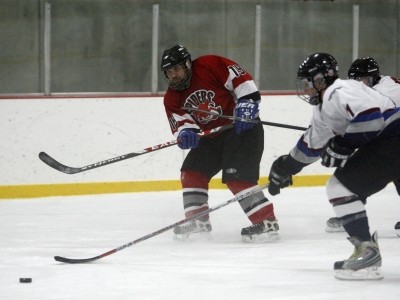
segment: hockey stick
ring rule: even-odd
[[[153,146],[134,152],[112,158],[98,162],[82,167],[70,167],[63,164],[59,162],[43,151],[39,153],[39,158],[46,164],[52,168],[58,171],[68,174],[74,174],[105,166],[114,163],[135,157],[152,152],[166,148],[177,144],[179,142],[176,140],[172,140],[174,141],[167,142]],[[200,136],[209,136],[218,132],[226,130],[234,126],[232,124],[227,125],[204,131],[198,134]]]
[[[307,130],[307,128],[298,126],[283,124],[277,123],[258,120],[252,119],[244,119],[239,117],[223,115],[219,114],[215,112],[205,110],[194,108],[181,107],[181,109],[192,111],[200,112],[219,117],[219,118],[223,118],[227,119],[234,120],[251,123],[260,123],[264,125],[274,126],[275,127],[279,127],[303,131]]]
[[[108,256],[129,247],[151,238],[167,231],[175,227],[199,218],[210,213],[228,205],[234,202],[242,200],[249,197],[254,194],[259,192],[268,187],[268,183],[267,185],[258,186],[254,188],[250,189],[239,195],[234,197],[229,200],[214,207],[208,209],[191,217],[187,218],[158,230],[144,236],[128,243],[111,250],[100,255],[89,258],[78,259],[62,257],[60,256],[54,256],[54,259],[59,262],[71,264],[77,264],[94,262],[95,261]]]

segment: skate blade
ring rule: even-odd
[[[380,267],[370,267],[362,269],[361,269],[357,271],[345,269],[346,270],[336,270],[335,278],[337,279],[344,280],[364,281],[365,280],[380,280],[384,278],[383,274],[381,272]]]
[[[174,234],[173,239],[173,240],[178,241],[186,242],[193,241],[201,241],[212,240],[212,236],[210,232],[196,232],[198,233],[186,234]]]
[[[265,243],[272,242],[276,241],[280,239],[280,236],[278,232],[274,231],[272,232],[268,232],[256,235],[248,236],[242,236],[242,242],[245,243]]]
[[[327,226],[325,229],[326,232],[329,233],[344,232],[345,232],[345,229],[342,227],[331,227]]]

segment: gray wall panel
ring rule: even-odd
[[[260,90],[295,90],[295,80],[297,68],[304,58],[314,52],[328,52],[335,56],[339,63],[341,77],[346,78],[348,68],[352,61],[352,8],[356,3],[360,9],[359,56],[373,56],[379,63],[383,74],[400,76],[399,56],[400,35],[398,26],[400,13],[399,0],[347,0],[322,1],[270,0],[159,0],[47,0],[51,5],[51,93],[83,92],[151,92],[152,32],[152,4],[159,4],[159,35],[158,52],[160,57],[165,48],[181,43],[188,48],[194,58],[200,55],[212,53],[226,56],[236,61],[253,74],[255,69],[255,6],[260,3],[262,16],[261,37]],[[43,93],[43,11],[45,0],[0,0],[0,77],[0,94],[17,93]],[[158,91],[165,91],[166,85],[160,73]]]

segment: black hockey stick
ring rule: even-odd
[[[239,117],[223,115],[219,114],[215,112],[205,110],[194,108],[181,107],[181,109],[192,111],[200,112],[215,116],[221,118],[251,123],[260,123],[264,125],[268,125],[271,126],[284,128],[298,130],[303,131],[307,130],[307,128],[298,126],[283,124],[277,123],[258,120],[252,119],[244,119]]]
[[[59,162],[43,151],[39,153],[39,158],[46,164],[54,169],[67,174],[74,174],[105,166],[114,163],[135,157],[152,152],[166,148],[177,144],[179,142],[176,140],[172,140],[174,141],[167,142],[146,148],[138,151],[115,157],[105,160],[88,165],[83,167],[70,167],[63,164]],[[226,130],[234,126],[232,124],[227,125],[204,131],[198,134],[200,136],[209,136],[218,132]]]
[[[89,258],[78,259],[62,257],[60,256],[54,256],[54,259],[59,262],[73,264],[78,264],[94,262],[95,261],[108,256],[129,247],[151,238],[169,230],[175,227],[196,219],[201,217],[237,201],[240,201],[254,194],[259,192],[268,187],[268,185],[258,186],[246,191],[243,193],[229,200],[214,207],[208,209],[191,217],[187,218],[158,230],[144,236],[128,243],[111,250],[100,255]]]

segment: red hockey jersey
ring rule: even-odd
[[[164,98],[164,104],[168,120],[173,134],[177,137],[180,131],[185,128],[190,128],[199,129],[203,131],[232,123],[232,120],[220,118],[215,116],[197,112],[191,112],[181,108],[196,108],[209,111],[220,114],[232,116],[237,100],[247,95],[257,92],[258,90],[251,75],[241,68],[238,64],[233,61],[223,57],[214,55],[204,55],[192,61],[192,76],[190,86],[186,89],[182,91],[178,91],[168,88]]]

